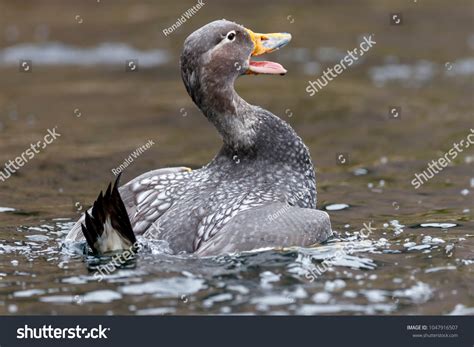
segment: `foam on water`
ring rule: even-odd
[[[419,226],[423,228],[439,228],[444,229],[456,227],[459,224],[453,223],[438,223],[433,222],[429,223],[421,223]]]
[[[84,66],[107,65],[119,65],[124,66],[127,60],[137,59],[140,67],[148,68],[161,65],[165,63],[169,60],[169,56],[166,51],[159,49],[148,50],[144,51],[136,49],[124,43],[103,43],[94,47],[80,47],[67,45],[59,42],[47,42],[37,44],[30,43],[11,46],[0,50],[0,65],[18,65],[20,60],[32,60],[33,65],[71,65]]]
[[[402,64],[392,59],[383,65],[370,68],[369,75],[374,84],[381,87],[393,81],[400,82],[409,87],[418,87],[438,76],[456,77],[461,76],[469,76],[474,75],[474,57],[461,58],[452,62],[447,62],[443,65],[424,60],[418,61],[412,64]]]
[[[128,295],[137,295],[152,294],[156,297],[176,297],[182,295],[187,295],[195,293],[204,288],[205,288],[204,280],[181,277],[176,277],[172,278],[166,278],[138,284],[127,285],[119,288],[119,291]]]
[[[385,314],[397,312],[402,306],[419,305],[432,300],[434,292],[430,284],[418,277],[424,274],[431,276],[456,272],[459,267],[472,265],[472,259],[455,259],[451,262],[443,264],[437,263],[418,271],[403,275],[399,273],[388,275],[393,281],[384,278],[387,267],[379,271],[379,259],[386,254],[405,253],[409,251],[411,256],[419,257],[430,251],[445,256],[448,246],[453,246],[458,241],[446,241],[445,234],[415,236],[407,232],[403,240],[399,237],[404,227],[397,219],[386,222],[384,237],[378,239],[374,233],[368,238],[362,237],[359,232],[345,229],[344,237],[335,238],[325,244],[310,248],[291,248],[280,250],[271,249],[216,257],[198,258],[192,255],[171,255],[153,240],[141,239],[144,246],[137,258],[133,268],[119,268],[104,276],[100,283],[94,275],[94,269],[86,266],[94,259],[84,253],[85,247],[78,247],[81,251],[73,255],[60,248],[65,233],[75,222],[68,220],[61,220],[29,227],[19,227],[17,241],[0,244],[0,252],[8,256],[9,266],[0,275],[4,286],[14,285],[9,278],[13,271],[27,281],[33,273],[28,272],[30,261],[43,261],[56,270],[53,283],[48,282],[14,286],[11,295],[21,301],[12,310],[23,311],[21,300],[39,303],[60,311],[68,307],[83,307],[94,308],[127,306],[123,313],[144,315],[151,314],[175,314],[183,309],[197,313],[203,310],[225,314],[248,314],[258,312],[269,314]],[[312,281],[306,275],[311,271],[316,274]],[[330,265],[324,268],[319,267],[325,262]],[[314,269],[321,269],[320,274]]]
[[[466,307],[465,305],[461,304],[457,304],[453,310],[453,311],[448,314],[453,315],[474,315],[474,307]]]
[[[96,290],[98,291],[93,291],[85,294],[82,298],[85,304],[86,303],[91,303],[95,302],[100,303],[108,303],[122,298],[122,295],[116,292],[117,291],[107,290]]]
[[[337,211],[347,209],[350,207],[348,204],[342,203],[338,203],[334,204],[331,204],[324,207],[325,210],[330,211]]]

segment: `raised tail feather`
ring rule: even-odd
[[[89,246],[94,254],[100,254],[127,249],[132,247],[136,248],[136,238],[134,233],[124,204],[118,190],[119,181],[121,175],[119,174],[115,182],[113,188],[110,183],[104,195],[101,191],[96,201],[94,202],[91,213],[85,212],[85,225],[81,224],[82,231],[86,239]]]

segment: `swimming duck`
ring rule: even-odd
[[[201,27],[186,38],[180,61],[182,79],[189,95],[204,115],[217,129],[223,140],[223,146],[211,162],[202,168],[194,170],[184,167],[163,168],[145,173],[120,187],[118,178],[113,186],[109,185],[105,194],[101,193],[91,209],[85,213],[68,234],[67,240],[85,239],[93,252],[99,254],[130,248],[136,243],[136,235],[166,241],[172,253],[192,253],[203,256],[291,246],[309,246],[326,240],[332,233],[328,213],[316,209],[316,187],[315,174],[309,151],[301,139],[287,123],[263,108],[249,104],[236,93],[233,82],[242,75],[268,74],[282,75],[287,72],[281,64],[268,61],[252,61],[251,57],[269,53],[287,44],[291,39],[291,34],[285,33],[259,34],[228,20],[218,20]]]

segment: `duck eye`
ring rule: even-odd
[[[235,31],[232,31],[227,34],[227,38],[229,41],[233,41],[234,40],[236,35]]]

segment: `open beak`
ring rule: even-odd
[[[249,29],[246,29],[254,45],[254,49],[251,54],[251,56],[257,56],[272,52],[286,45],[291,39],[291,35],[288,33],[277,33],[263,34],[255,33]],[[283,66],[277,63],[269,61],[255,61],[249,60],[249,68],[246,73],[249,74],[278,74],[283,75],[288,71]]]

